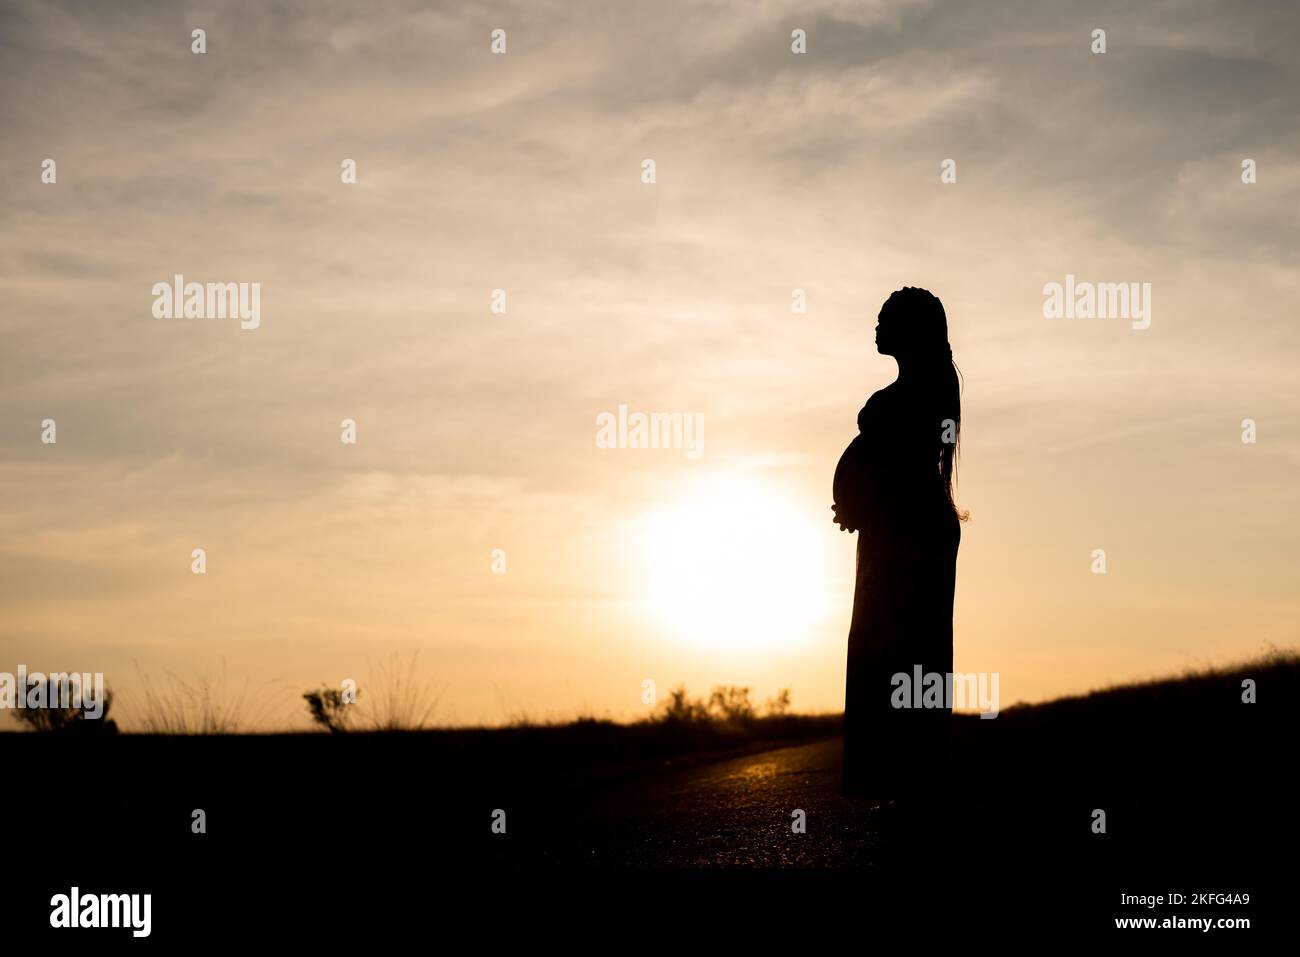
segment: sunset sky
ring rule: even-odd
[[[1002,706],[1245,657],[1297,639],[1300,292],[1300,23],[1288,4],[1260,3],[1247,23],[1230,3],[1080,3],[736,3],[294,4],[4,3],[0,15],[0,669],[101,671],[127,695],[143,675],[218,673],[252,686],[269,723],[303,726],[300,689],[373,675],[384,661],[418,652],[419,673],[442,689],[440,723],[647,714],[640,686],[748,684],[759,701],[788,686],[799,711],[841,708],[854,540],[831,524],[831,474],[867,395],[891,381],[895,365],[872,348],[875,313],[894,288],[922,285],[943,299],[965,388],[959,504],[970,511],[957,566],[955,667],[1001,674]],[[189,281],[261,282],[261,323],[153,318],[151,286],[180,273]],[[1116,319],[1044,319],[1043,286],[1066,278],[1152,284],[1151,328]],[[702,414],[705,451],[597,448],[596,417],[619,408]],[[671,596],[694,581],[717,602]],[[207,574],[191,574],[192,549],[207,550]],[[342,419],[357,420],[357,444],[340,442]],[[507,30],[507,53],[490,53],[492,29]],[[207,30],[207,53],[190,53],[194,28]],[[790,52],[793,29],[807,31],[807,54]],[[45,418],[57,421],[57,445],[40,442]],[[495,288],[507,290],[507,314],[489,310]],[[1095,548],[1106,549],[1107,574],[1090,573]],[[1242,444],[1244,418],[1257,421],[1258,443]],[[795,288],[807,290],[807,314],[790,311]],[[41,183],[43,159],[57,161],[57,183]],[[1245,158],[1257,161],[1258,183],[1240,181]],[[1106,29],[1107,53],[1090,52],[1095,28]],[[952,158],[958,181],[940,183],[940,163]],[[657,182],[641,183],[642,160],[655,160]],[[357,161],[357,184],[339,179],[347,158]],[[493,549],[506,551],[507,573],[492,573]]]

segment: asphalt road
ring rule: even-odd
[[[845,800],[839,793],[842,742],[839,738],[756,753],[701,766],[667,771],[606,786],[575,805],[561,825],[567,833],[564,841],[548,841],[542,855],[551,863],[681,867],[866,866],[873,863],[882,814],[889,812],[867,802]],[[802,811],[805,825],[801,834],[795,830],[796,811]]]

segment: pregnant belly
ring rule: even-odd
[[[860,496],[865,476],[865,448],[860,434],[849,445],[842,454],[835,471],[833,481],[833,502],[842,505],[858,504],[854,500]]]

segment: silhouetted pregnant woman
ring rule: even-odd
[[[843,790],[848,795],[886,799],[935,794],[945,762],[951,702],[928,708],[897,707],[904,700],[911,704],[915,674],[936,673],[947,680],[953,661],[952,616],[960,522],[953,495],[953,475],[960,425],[960,389],[948,339],[946,316],[940,300],[924,289],[908,287],[892,294],[878,313],[877,350],[898,360],[897,381],[872,395],[857,416],[859,433],[844,452],[834,474],[834,518],[843,530],[858,532],[855,597],[849,635],[846,685]],[[906,674],[907,686],[894,678]]]

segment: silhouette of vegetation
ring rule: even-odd
[[[412,654],[410,660],[404,664],[398,655],[394,654],[388,662],[379,664],[378,693],[370,697],[374,709],[362,712],[362,718],[367,721],[371,729],[377,731],[412,731],[426,728],[440,702],[441,695],[437,693],[431,681],[421,682],[416,677],[418,651]]]
[[[750,699],[750,688],[735,686],[714,686],[707,701],[690,698],[685,687],[680,685],[670,691],[660,720],[672,724],[709,723],[740,729],[750,729],[759,717]],[[788,715],[791,705],[791,692],[787,687],[764,703],[766,717],[782,717]]]
[[[684,685],[680,685],[670,691],[668,700],[665,705],[665,710],[662,717],[665,722],[672,724],[680,724],[703,723],[709,720],[708,706],[703,700],[691,700]]]
[[[749,688],[745,687],[728,686],[714,688],[710,696],[709,711],[726,725],[731,725],[746,729],[752,725],[755,715],[753,706],[749,699]]]
[[[13,709],[13,713],[18,723],[33,731],[42,733],[59,732],[110,734],[118,732],[116,722],[108,717],[112,699],[112,691],[104,688],[101,716],[97,718],[89,718],[83,707],[57,705],[57,701],[70,699],[69,695],[70,687],[66,678],[59,682],[53,682],[49,676],[45,676],[32,684],[28,693],[29,701],[36,695],[50,706]]]
[[[1177,677],[1160,677],[1117,684],[1076,696],[1065,697],[1037,704],[1018,703],[1003,710],[1003,716],[1034,718],[1045,716],[1071,715],[1082,712],[1099,712],[1104,707],[1106,716],[1160,715],[1195,706],[1205,710],[1224,709],[1225,704],[1240,705],[1244,680],[1258,681],[1264,675],[1269,676],[1271,686],[1285,688],[1288,694],[1300,689],[1300,651],[1273,647],[1244,662],[1222,666],[1189,667]],[[1243,713],[1234,706],[1228,714],[1238,717]]]
[[[312,721],[332,733],[342,733],[347,731],[354,715],[353,702],[348,702],[340,689],[324,687],[311,691],[305,692],[302,697],[306,700]],[[360,690],[355,695],[360,699]]]
[[[372,683],[379,691],[371,695],[366,706],[360,703],[361,691],[356,692],[356,701],[349,703],[341,690],[325,686],[302,694],[313,723],[335,734],[360,729],[378,732],[415,731],[426,729],[442,698],[431,682],[417,680],[418,651],[405,663],[397,654],[379,665],[378,676]]]
[[[261,724],[267,715],[279,702],[261,690],[255,700],[260,702],[259,706],[250,709],[250,686],[248,678],[237,690],[230,686],[224,659],[220,673],[215,679],[202,672],[191,683],[170,672],[166,672],[166,683],[155,683],[149,675],[140,674],[141,686],[138,709],[134,709],[132,726],[138,725],[145,733],[174,735],[233,734]]]
[[[731,686],[717,686],[713,688],[707,701],[690,699],[685,686],[679,686],[670,691],[662,719],[669,723],[711,723],[739,729],[749,729],[756,717],[754,708],[749,699],[750,688]]]
[[[791,692],[787,687],[765,702],[763,715],[759,715],[750,698],[750,688],[737,686],[714,686],[707,699],[691,697],[685,686],[680,685],[670,690],[658,715],[629,727],[643,728],[658,734],[666,746],[688,751],[806,738],[839,733],[842,718],[837,714],[821,715],[791,715]]]
[[[770,716],[780,717],[788,714],[791,706],[791,692],[789,688],[781,690],[776,697],[767,699],[765,706],[766,713]]]

